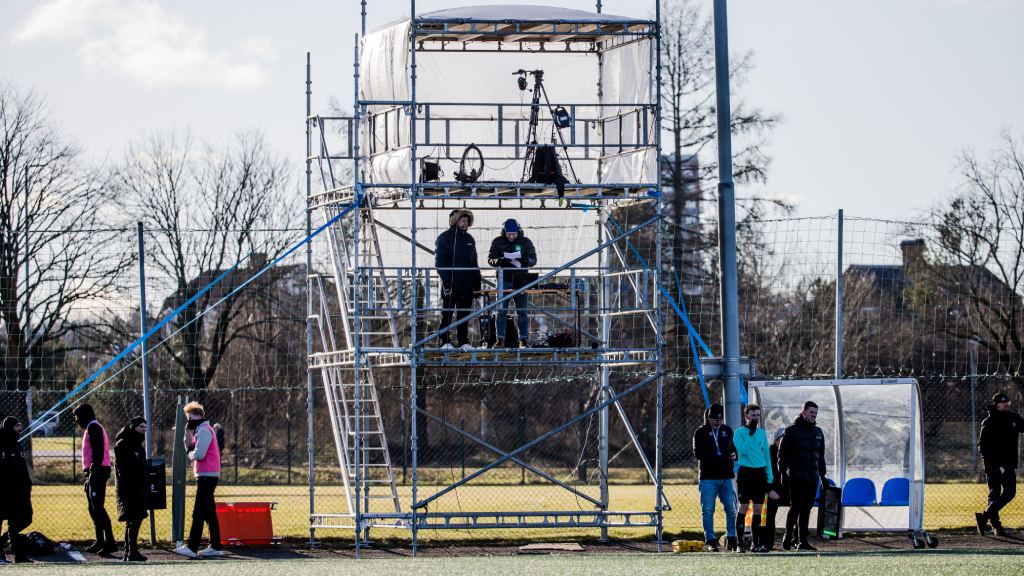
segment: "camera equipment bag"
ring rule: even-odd
[[[578,338],[578,331],[566,331],[553,334],[547,338],[547,346],[551,348],[571,348],[577,346]]]
[[[556,184],[559,199],[564,197],[564,185],[567,181],[563,176],[555,147],[550,145],[546,145],[536,149],[536,151],[531,169],[530,183]]]

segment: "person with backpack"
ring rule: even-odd
[[[7,416],[0,425],[0,496],[0,521],[6,520],[9,528],[0,538],[0,563],[6,563],[6,556],[2,553],[6,542],[10,540],[15,563],[33,563],[25,554],[24,545],[19,533],[32,523],[33,511],[31,500],[32,482],[19,441],[19,436],[22,431],[22,425],[17,418]]]
[[[93,408],[88,404],[82,404],[73,411],[75,422],[85,431],[82,438],[81,457],[84,474],[84,489],[87,496],[88,510],[94,525],[96,541],[84,551],[102,556],[119,551],[113,535],[111,522],[105,507],[106,488],[111,472],[109,439],[104,427],[98,422]]]
[[[442,311],[440,329],[443,331],[451,325],[453,314],[460,320],[469,316],[475,292],[481,289],[482,277],[478,263],[475,240],[468,232],[474,221],[473,213],[466,208],[451,211],[449,219],[450,228],[438,236],[435,246],[435,266],[442,283]],[[469,322],[464,322],[456,327],[457,347],[464,349],[471,349],[468,336]],[[446,331],[439,335],[441,349],[455,349],[451,342],[451,331]],[[454,268],[468,268],[468,270],[451,270]]]
[[[146,557],[139,552],[137,542],[138,534],[143,520],[147,517],[150,506],[150,496],[149,473],[143,441],[147,432],[147,421],[141,417],[136,417],[117,433],[114,449],[114,462],[115,494],[119,521],[126,523],[123,561],[147,561]]]
[[[988,522],[991,522],[994,534],[998,536],[1007,536],[998,512],[1015,498],[1016,491],[1016,470],[1019,464],[1018,449],[1018,441],[1020,434],[1024,433],[1024,418],[1012,411],[1010,400],[1003,392],[995,395],[991,404],[988,408],[989,415],[982,423],[978,446],[983,459],[988,489],[988,505],[984,512],[975,514],[979,534],[986,535]]]
[[[173,551],[176,553],[193,559],[198,556],[207,557],[223,556],[222,543],[217,515],[214,494],[220,477],[220,450],[214,428],[206,421],[203,406],[194,400],[183,408],[187,418],[187,428],[184,440],[189,460],[193,462],[193,471],[197,486],[192,517],[192,523],[187,543]],[[204,523],[209,526],[209,546],[200,552],[199,547],[201,543]]]
[[[513,290],[515,276],[525,269],[536,265],[537,259],[536,250],[531,240],[524,235],[521,227],[515,219],[509,219],[503,224],[502,233],[492,241],[488,256],[488,262],[492,267],[508,269],[503,272],[502,295]],[[517,315],[517,326],[519,338],[517,347],[526,348],[528,344],[529,322],[527,311],[527,294],[522,293],[502,303],[498,312],[495,327],[496,339],[495,348],[506,348],[505,341],[509,304],[514,301]],[[518,255],[509,259],[509,254]]]

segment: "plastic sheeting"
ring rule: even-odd
[[[417,155],[438,160],[445,174],[444,181],[450,181],[467,144],[486,144],[484,182],[519,182],[524,175],[528,123],[534,78],[529,77],[530,89],[521,93],[512,74],[517,70],[544,70],[544,84],[551,106],[575,106],[575,128],[559,131],[567,145],[574,137],[578,147],[558,150],[561,157],[571,159],[572,170],[563,162],[564,173],[571,181],[573,171],[582,184],[652,184],[656,182],[656,125],[653,107],[636,107],[655,104],[652,76],[652,40],[644,39],[597,54],[550,51],[540,52],[499,51],[485,53],[428,51],[416,53]],[[409,145],[410,106],[381,104],[368,107],[369,114],[359,118],[363,181],[381,184],[411,184],[412,162]],[[360,62],[359,97],[365,101],[411,101],[410,21],[406,19],[381,28],[363,38]],[[420,18],[457,19],[487,19],[624,21],[630,18],[557,8],[510,6],[486,6],[425,13]],[[552,132],[547,103],[542,100],[538,143],[550,143]],[[499,147],[498,104],[502,104],[501,143]],[[431,103],[429,111],[421,105]]]
[[[881,501],[882,491],[886,481],[897,477],[924,483],[923,444],[919,406],[914,406],[912,388],[917,384],[841,384],[837,386],[797,386],[777,387],[755,386],[756,396],[753,400],[762,407],[763,427],[771,433],[779,427],[789,426],[799,414],[804,401],[812,400],[820,407],[817,422],[825,436],[828,477],[841,487],[854,478],[866,478],[874,483],[877,503]],[[843,530],[852,531],[877,530],[907,530],[910,523],[909,506],[862,506],[843,508]],[[780,513],[777,519],[778,528],[784,528],[785,515]],[[912,434],[912,411],[916,412],[917,430]],[[845,440],[841,451],[837,443],[841,436]]]

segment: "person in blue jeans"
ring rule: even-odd
[[[738,505],[733,483],[734,473],[734,464],[738,456],[733,442],[734,436],[733,431],[723,423],[724,409],[720,404],[714,404],[705,411],[705,424],[696,430],[693,437],[693,450],[699,464],[699,488],[702,512],[702,521],[705,543],[704,550],[710,552],[719,552],[715,535],[714,524],[715,500],[720,500],[725,511],[727,540],[727,549],[731,551],[736,550],[737,544],[735,519]]]
[[[537,264],[536,250],[531,240],[524,235],[521,227],[515,219],[509,219],[503,224],[502,233],[492,241],[488,256],[488,263],[494,268],[507,268],[503,273],[503,296],[512,290],[514,276]],[[507,321],[507,311],[510,303],[514,301],[517,318],[518,340],[517,347],[526,348],[528,343],[529,327],[529,319],[527,313],[527,295],[523,293],[503,302],[500,306],[496,320],[496,339],[495,348],[506,348],[505,340]]]

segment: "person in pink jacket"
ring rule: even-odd
[[[192,558],[199,556],[210,557],[223,555],[221,539],[214,495],[220,474],[220,449],[214,428],[206,421],[203,406],[196,402],[191,402],[183,409],[187,417],[187,431],[184,439],[189,460],[192,461],[194,474],[197,484],[191,527],[188,539],[185,545],[176,549],[175,553]],[[203,550],[198,550],[201,543],[204,522],[209,526],[209,546]]]

